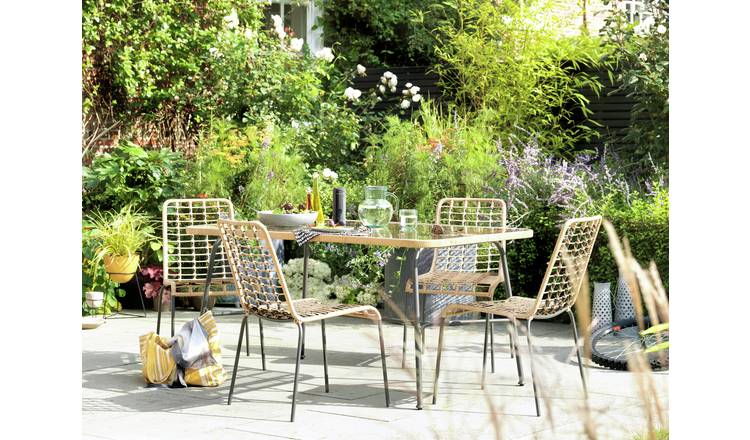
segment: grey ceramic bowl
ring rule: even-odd
[[[258,220],[266,226],[291,227],[309,225],[314,224],[317,218],[317,212],[312,212],[296,214],[275,214],[270,211],[258,211]]]

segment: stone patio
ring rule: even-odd
[[[137,337],[156,328],[156,312],[149,312],[148,318],[112,317],[98,329],[82,331],[83,434],[86,439],[141,439],[146,438],[215,439],[310,439],[333,438],[382,439],[443,438],[564,439],[584,438],[584,418],[591,417],[598,438],[631,439],[646,427],[646,414],[634,374],[587,366],[590,411],[586,411],[569,325],[537,322],[533,328],[542,396],[542,416],[536,418],[525,337],[521,338],[526,385],[518,387],[515,362],[509,355],[507,331],[500,323],[496,329],[496,372],[488,375],[486,390],[480,390],[483,332],[482,324],[447,328],[437,406],[431,404],[438,329],[428,328],[424,366],[425,410],[416,411],[413,336],[410,330],[406,369],[401,368],[402,326],[393,324],[384,325],[392,408],[385,408],[376,326],[368,321],[346,318],[327,321],[327,343],[331,393],[325,394],[319,324],[308,325],[306,340],[306,357],[301,365],[296,421],[289,423],[296,340],[294,325],[264,322],[267,371],[261,371],[257,319],[250,317],[250,357],[242,350],[232,406],[226,405],[241,315],[216,316],[222,342],[222,359],[229,379],[219,388],[147,388],[141,375]],[[664,410],[668,412],[668,372],[653,373],[654,388]],[[197,316],[196,312],[177,311],[177,327]],[[162,322],[162,335],[169,335],[169,318]]]

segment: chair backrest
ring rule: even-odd
[[[208,273],[209,259],[215,237],[189,235],[185,228],[195,225],[216,224],[221,217],[234,218],[234,208],[231,200],[216,198],[206,198],[204,199],[171,199],[164,202],[162,210],[163,242],[163,276],[165,280],[180,281],[197,281],[204,280]],[[222,246],[216,254],[213,270],[212,277],[218,279],[226,279],[231,278],[231,271]]]
[[[534,317],[539,318],[550,318],[563,312],[574,304],[582,284],[583,280],[602,220],[601,216],[585,217],[567,220],[563,225],[548,265],[536,302]]]
[[[506,227],[506,203],[500,199],[472,198],[443,198],[438,203],[436,211],[435,223],[443,225],[481,227]],[[468,245],[437,249],[433,261],[432,269],[438,271],[485,272],[499,269],[500,254],[493,243],[484,243],[477,245]]]
[[[244,309],[249,313],[275,319],[292,319],[298,322],[299,318],[295,310],[291,297],[269,233],[265,226],[257,221],[240,221],[220,220],[218,223],[224,247],[226,250],[235,285],[240,292],[240,301]]]

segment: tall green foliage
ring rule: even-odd
[[[234,201],[236,207],[240,214],[248,218],[254,218],[256,210],[274,209],[286,201],[290,201],[296,204],[304,201],[307,178],[306,167],[300,155],[294,152],[293,143],[294,138],[291,130],[272,126],[260,127],[252,125],[241,127],[223,121],[214,121],[209,132],[202,139],[191,169],[192,176],[191,189],[193,193],[213,197],[227,197]]]
[[[370,171],[368,182],[374,184],[384,184],[400,198],[402,208],[416,208],[422,221],[431,221],[438,201],[444,197],[469,196],[481,196],[494,166],[495,145],[490,130],[482,123],[454,116],[447,116],[427,104],[413,121],[403,121],[394,116],[387,117],[384,134],[373,137],[367,158],[367,166]]]
[[[581,93],[581,88],[588,87],[598,91],[601,86],[595,78],[582,72],[581,67],[596,65],[598,58],[596,46],[584,36],[568,42],[561,34],[563,25],[551,10],[551,1],[535,1],[519,2],[508,0],[458,0],[444,3],[447,18],[436,31],[440,41],[435,50],[441,62],[435,66],[445,91],[453,95],[462,112],[469,113],[491,108],[494,112],[493,123],[503,136],[519,134],[519,127],[532,132],[539,140],[541,147],[560,153],[567,153],[577,142],[590,138],[594,133],[588,125],[575,123],[577,115],[588,115],[587,100]]]
[[[132,205],[155,217],[160,217],[162,203],[167,199],[183,195],[185,181],[185,162],[181,154],[164,149],[158,150],[145,150],[141,147],[129,142],[123,142],[114,150],[95,157],[91,164],[83,169],[83,211],[102,210],[100,211],[117,210],[128,205]]]
[[[669,195],[668,189],[656,185],[651,194],[631,193],[627,199],[623,193],[612,193],[597,202],[593,211],[611,221],[621,239],[627,239],[634,257],[647,264],[653,260],[668,292],[669,285]],[[618,277],[618,268],[609,248],[606,232],[602,231],[594,251],[589,268],[590,278],[595,281],[616,282]]]
[[[665,0],[646,1],[646,10],[641,13],[642,22],[630,23],[624,11],[613,7],[613,13],[608,16],[601,31],[602,41],[610,55],[610,77],[619,85],[619,90],[625,91],[636,102],[631,111],[631,124],[625,132],[622,139],[626,145],[634,145],[633,151],[622,152],[643,169],[648,169],[652,160],[663,166],[668,166],[669,138],[669,2]]]
[[[358,63],[370,67],[420,65],[432,65],[435,59],[433,52],[434,38],[431,34],[431,29],[434,24],[433,15],[423,13],[438,2],[434,0],[414,0],[407,2],[401,2],[389,0],[322,0],[323,14],[321,20],[326,43],[334,46],[351,67]]]
[[[238,14],[247,28],[258,30],[261,25],[262,11],[260,3],[252,0],[209,0],[204,2],[137,0],[84,0],[83,5],[83,73],[84,111],[96,111],[98,106],[114,103],[118,114],[130,118],[141,115],[181,117],[180,123],[186,126],[200,122],[216,112],[229,113],[236,109],[237,98],[246,82],[241,73],[247,61],[238,50],[220,52],[223,48],[252,45],[252,41],[235,31],[239,29],[239,17],[236,22],[232,18]]]
[[[359,143],[359,118],[349,107],[342,93],[347,84],[332,77],[335,59],[332,53],[310,53],[282,29],[266,29],[264,14],[267,4],[253,0],[210,0],[203,2],[136,0],[86,0],[83,9],[83,41],[84,115],[112,112],[107,118],[118,120],[125,135],[140,144],[155,147],[168,147],[192,153],[201,131],[213,119],[228,119],[239,124],[262,125],[269,123],[294,127],[300,140],[298,151],[309,163],[329,166],[330,162],[347,163],[362,157],[356,154]],[[87,134],[112,121],[87,119]]]

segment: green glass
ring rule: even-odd
[[[398,210],[398,200],[396,196],[388,191],[386,186],[366,186],[364,191],[365,195],[365,200],[358,205],[358,214],[362,224],[370,228],[381,228],[386,226],[390,221],[394,211],[393,205],[386,199],[389,197],[393,198]]]

